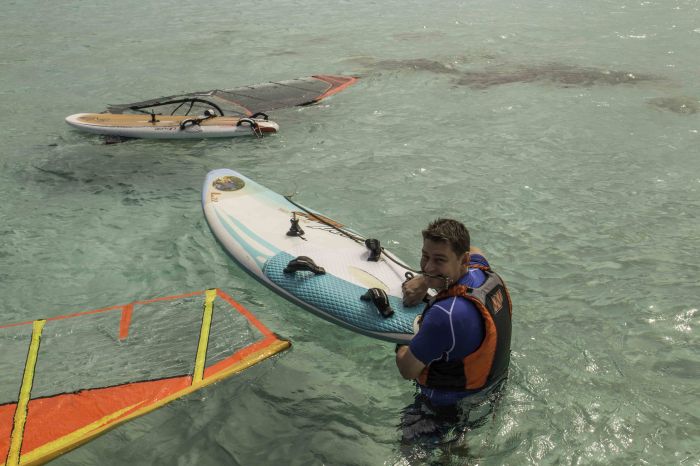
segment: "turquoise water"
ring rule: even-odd
[[[700,86],[699,82],[700,5],[696,0],[654,1],[563,0],[446,2],[384,1],[230,3],[226,2],[29,2],[5,1],[0,22],[0,137],[0,323],[15,322],[219,286],[255,312],[270,328],[293,341],[293,348],[279,357],[126,424],[56,460],[55,464],[310,464],[405,465],[439,461],[478,465],[567,464],[700,464],[698,320],[700,261]],[[397,428],[401,409],[412,401],[412,387],[397,375],[391,345],[349,332],[319,319],[277,297],[236,267],[214,240],[201,214],[200,192],[205,173],[214,168],[232,168],[281,193],[298,192],[296,200],[383,242],[415,265],[423,226],[437,216],[461,217],[470,228],[474,240],[509,284],[515,305],[511,379],[495,418],[469,434],[450,454],[438,449],[401,450]],[[71,129],[61,120],[71,113],[101,110],[107,105],[194,90],[231,87],[322,73],[360,75],[360,82],[317,106],[273,112],[282,132],[261,140],[173,142],[135,141],[113,145]]]

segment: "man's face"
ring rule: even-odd
[[[424,273],[431,275],[441,275],[449,278],[449,284],[453,284],[464,274],[465,270],[463,263],[464,255],[459,256],[454,252],[446,241],[433,241],[429,239],[424,239],[421,260],[421,268]],[[445,280],[441,278],[426,277],[428,286],[439,290],[445,288]]]

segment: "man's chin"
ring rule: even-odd
[[[443,289],[445,285],[445,281],[443,279],[429,278],[425,281],[429,288],[431,288],[436,290],[439,291]]]

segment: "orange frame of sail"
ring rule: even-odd
[[[0,461],[2,466],[42,464],[77,447],[124,422],[152,411],[174,400],[239,372],[290,347],[290,342],[280,338],[266,327],[249,311],[220,289],[209,289],[179,295],[134,302],[127,304],[33,321],[0,326],[0,330],[21,326],[31,326],[31,336],[17,401],[0,405]],[[201,323],[191,373],[161,378],[33,398],[31,394],[43,328],[46,322],[108,312],[122,312],[114,329],[115,338],[122,342],[128,338],[134,306],[203,296]],[[262,337],[210,365],[206,366],[207,350],[214,306],[216,299],[222,300],[245,319]]]
[[[359,79],[351,76],[323,75],[314,75],[313,77],[329,84],[330,86],[328,90],[322,94],[313,99],[313,102],[317,102],[321,100],[337,93],[354,84]]]

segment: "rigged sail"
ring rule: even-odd
[[[278,109],[312,104],[338,92],[353,84],[357,79],[356,77],[332,75],[315,75],[295,79],[258,84],[223,90],[218,89],[174,95],[132,103],[108,105],[107,113],[153,113],[177,115],[203,114],[207,109],[218,115],[250,116]]]
[[[243,370],[289,347],[290,343],[279,338],[246,309],[219,288],[135,302],[128,304],[34,321],[0,326],[0,466],[41,464],[80,445],[123,422],[151,411],[169,402]]]

